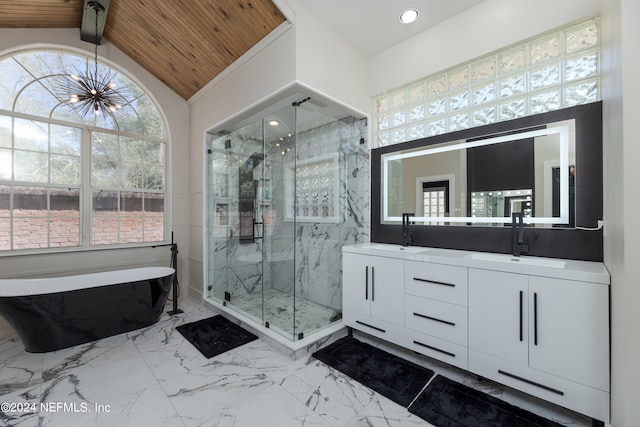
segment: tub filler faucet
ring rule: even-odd
[[[410,217],[414,216],[414,213],[403,213],[402,232],[402,246],[407,246],[411,245],[412,241],[412,235],[410,229]]]
[[[524,223],[523,219],[524,217],[522,212],[513,212],[512,215],[512,252],[513,256],[519,257],[521,255],[527,255],[529,248],[527,244],[524,244]]]

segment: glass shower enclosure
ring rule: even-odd
[[[348,208],[351,200],[364,200],[365,171],[368,154],[363,143],[366,132],[366,121],[348,117],[339,118],[322,114],[304,99],[239,126],[233,132],[219,131],[206,134],[206,298],[224,306],[237,315],[270,329],[291,341],[303,339],[341,320],[341,245],[362,242],[365,231],[364,210]]]

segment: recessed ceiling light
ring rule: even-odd
[[[412,8],[406,10],[401,13],[399,17],[399,21],[403,24],[409,24],[415,22],[418,18],[419,14],[418,10]]]
[[[271,126],[275,126],[274,127],[279,125],[279,122],[276,120],[272,120],[267,123]]]

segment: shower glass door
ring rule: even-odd
[[[263,121],[259,120],[231,133],[209,140],[208,155],[209,179],[213,181],[209,183],[209,255],[209,296],[259,323],[264,322],[263,303],[264,254],[262,237],[264,233],[260,200],[261,187],[264,180],[265,160],[263,137]]]
[[[295,319],[295,214],[285,212],[286,206],[290,207],[295,193],[295,107],[289,106],[228,134],[211,136],[208,141],[208,215],[207,222],[209,297],[292,340],[296,340]]]
[[[296,314],[295,271],[296,253],[295,240],[296,218],[284,211],[288,208],[293,209],[287,201],[292,199],[295,189],[296,139],[295,107],[288,106],[265,117],[265,167],[266,172],[261,189],[260,206],[264,227],[263,244],[265,249],[264,262],[264,318],[266,326],[291,340],[296,340],[295,318]]]

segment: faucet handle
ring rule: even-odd
[[[519,256],[522,254],[527,254],[529,250],[528,244],[524,244],[524,217],[523,212],[512,212],[512,251],[514,256]]]
[[[406,212],[402,214],[403,221],[402,222],[402,226],[403,246],[408,246],[412,241],[412,237],[410,231],[410,222],[409,217],[416,215],[413,213],[406,213]]]
[[[406,223],[409,223],[409,219],[411,216],[415,216],[415,213],[408,213],[406,212],[402,214],[403,218],[403,224],[404,224],[406,220]]]

